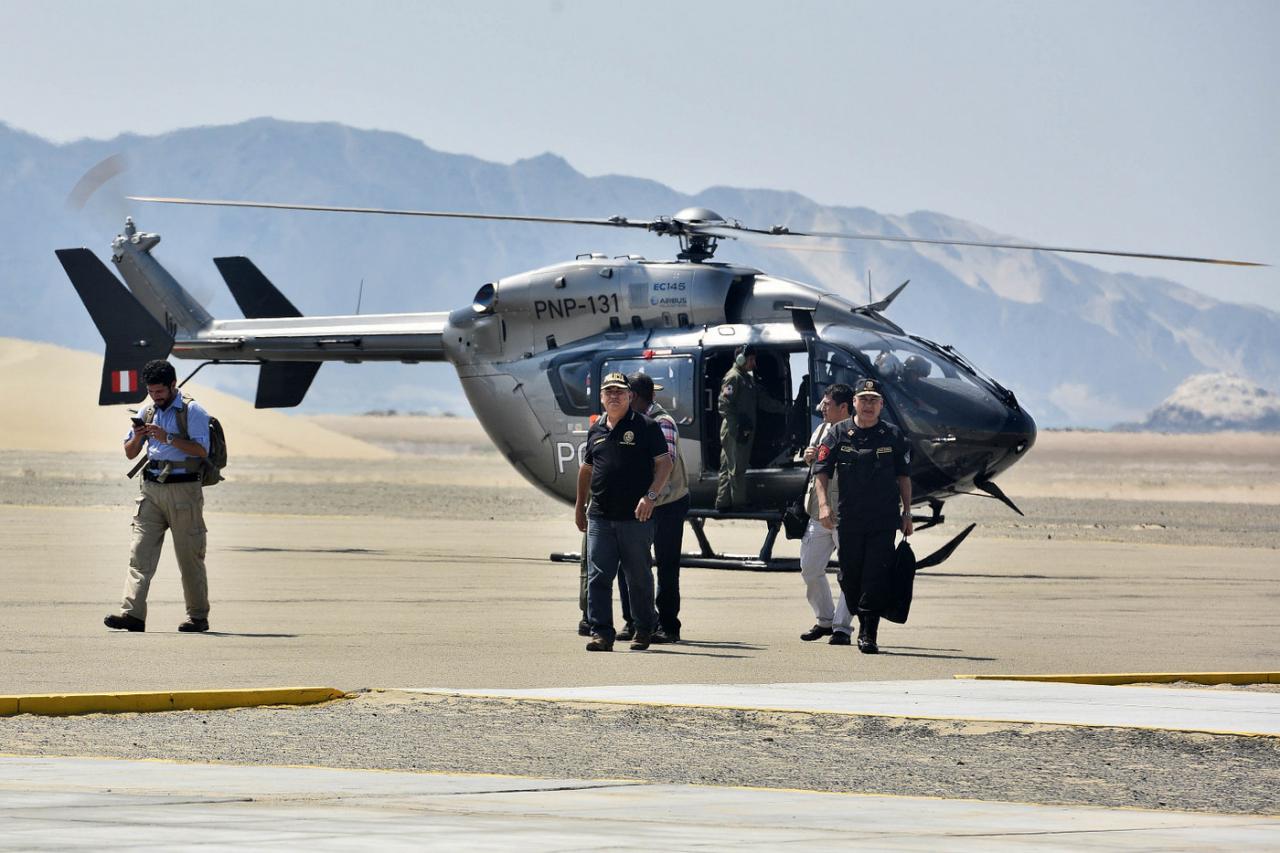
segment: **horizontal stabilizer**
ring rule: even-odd
[[[267,318],[300,317],[301,313],[269,280],[248,257],[215,257],[214,262],[227,284],[245,317],[250,319]]]
[[[286,362],[267,361],[261,366],[255,402],[255,408],[280,408],[297,406],[302,402],[322,362]]]
[[[905,288],[909,284],[910,280],[906,280],[887,296],[879,301],[862,306],[866,310],[878,313],[883,313],[901,293]]]
[[[173,337],[90,250],[81,248],[56,250],[56,254],[104,340],[106,347],[100,390],[99,405],[109,405],[140,402],[147,395],[141,376],[142,368],[149,360],[167,358],[173,346]]]

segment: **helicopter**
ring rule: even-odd
[[[749,227],[700,206],[652,219],[551,217],[132,196],[138,202],[563,224],[635,229],[679,239],[680,251],[674,261],[596,254],[482,283],[468,304],[446,312],[304,316],[246,256],[213,259],[245,319],[215,319],[153,256],[161,235],[139,231],[131,216],[111,244],[111,258],[125,284],[88,248],[59,249],[55,253],[105,341],[99,405],[137,403],[146,396],[138,378],[146,361],[171,355],[208,364],[260,364],[255,406],[262,409],[301,404],[323,361],[451,362],[469,402],[491,441],[528,482],[556,499],[572,504],[588,429],[602,410],[597,389],[604,373],[644,371],[663,387],[656,399],[677,421],[691,494],[690,521],[700,552],[682,555],[682,565],[776,570],[798,568],[798,561],[773,555],[784,506],[803,491],[809,468],[796,456],[819,419],[814,407],[829,384],[879,378],[885,398],[883,417],[901,429],[910,441],[912,492],[918,530],[944,522],[943,503],[955,496],[981,494],[1022,512],[993,480],[1026,455],[1036,441],[1036,423],[1011,391],[951,347],[908,332],[885,315],[908,281],[878,301],[858,304],[823,288],[713,258],[721,240],[849,241],[866,240],[1048,251],[1260,267],[1258,263],[1219,259],[1034,245]],[[746,479],[751,510],[723,512],[714,509],[720,452],[717,391],[739,348],[749,343],[756,351],[756,378],[763,392],[786,404],[786,414],[760,419]],[[767,526],[762,548],[754,555],[717,554],[705,533],[705,521],[726,518],[759,519]],[[975,526],[971,524],[917,566],[923,568],[945,561]],[[552,560],[579,561],[579,554],[552,554]]]

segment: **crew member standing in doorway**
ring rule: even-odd
[[[858,650],[871,655],[879,651],[877,632],[882,610],[888,602],[892,568],[895,557],[894,539],[897,529],[909,537],[913,531],[910,509],[909,448],[900,430],[880,419],[884,399],[879,381],[867,378],[856,383],[854,417],[837,425],[824,440],[817,453],[818,521],[829,529],[837,526],[827,493],[832,474],[838,476],[839,517],[838,530],[840,585],[851,610],[856,607],[859,619]]]
[[[749,501],[746,492],[746,473],[750,463],[760,412],[779,414],[786,413],[786,407],[763,392],[759,387],[754,374],[757,357],[756,347],[748,343],[737,350],[733,367],[724,376],[718,401],[718,410],[721,417],[720,438],[721,456],[715,508],[720,512],[747,508]]]

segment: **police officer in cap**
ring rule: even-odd
[[[858,648],[869,655],[879,652],[877,633],[881,610],[889,603],[891,575],[895,557],[894,534],[900,529],[905,537],[913,533],[910,509],[909,448],[900,430],[880,419],[883,406],[882,387],[876,379],[865,378],[855,384],[855,415],[833,428],[818,449],[816,470],[819,522],[829,529],[836,525],[827,496],[831,475],[839,478],[838,534],[840,571],[839,582],[851,609],[856,606],[859,619]]]

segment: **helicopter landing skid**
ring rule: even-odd
[[[776,510],[742,511],[721,511],[700,509],[690,511],[686,519],[698,542],[699,554],[681,553],[681,567],[762,571],[799,571],[799,558],[774,557],[772,552],[782,521],[782,512]],[[760,552],[756,555],[721,554],[715,551],[706,535],[705,522],[710,519],[744,519],[765,521],[767,528]],[[976,524],[969,524],[966,528],[933,553],[917,561],[917,569],[934,567],[946,560],[973,530]],[[942,501],[933,500],[929,502],[930,516],[912,516],[916,531],[927,529],[943,522],[945,518],[941,513]],[[582,563],[583,555],[577,552],[554,552],[549,555],[550,562]],[[839,569],[838,560],[830,560],[827,569]]]

